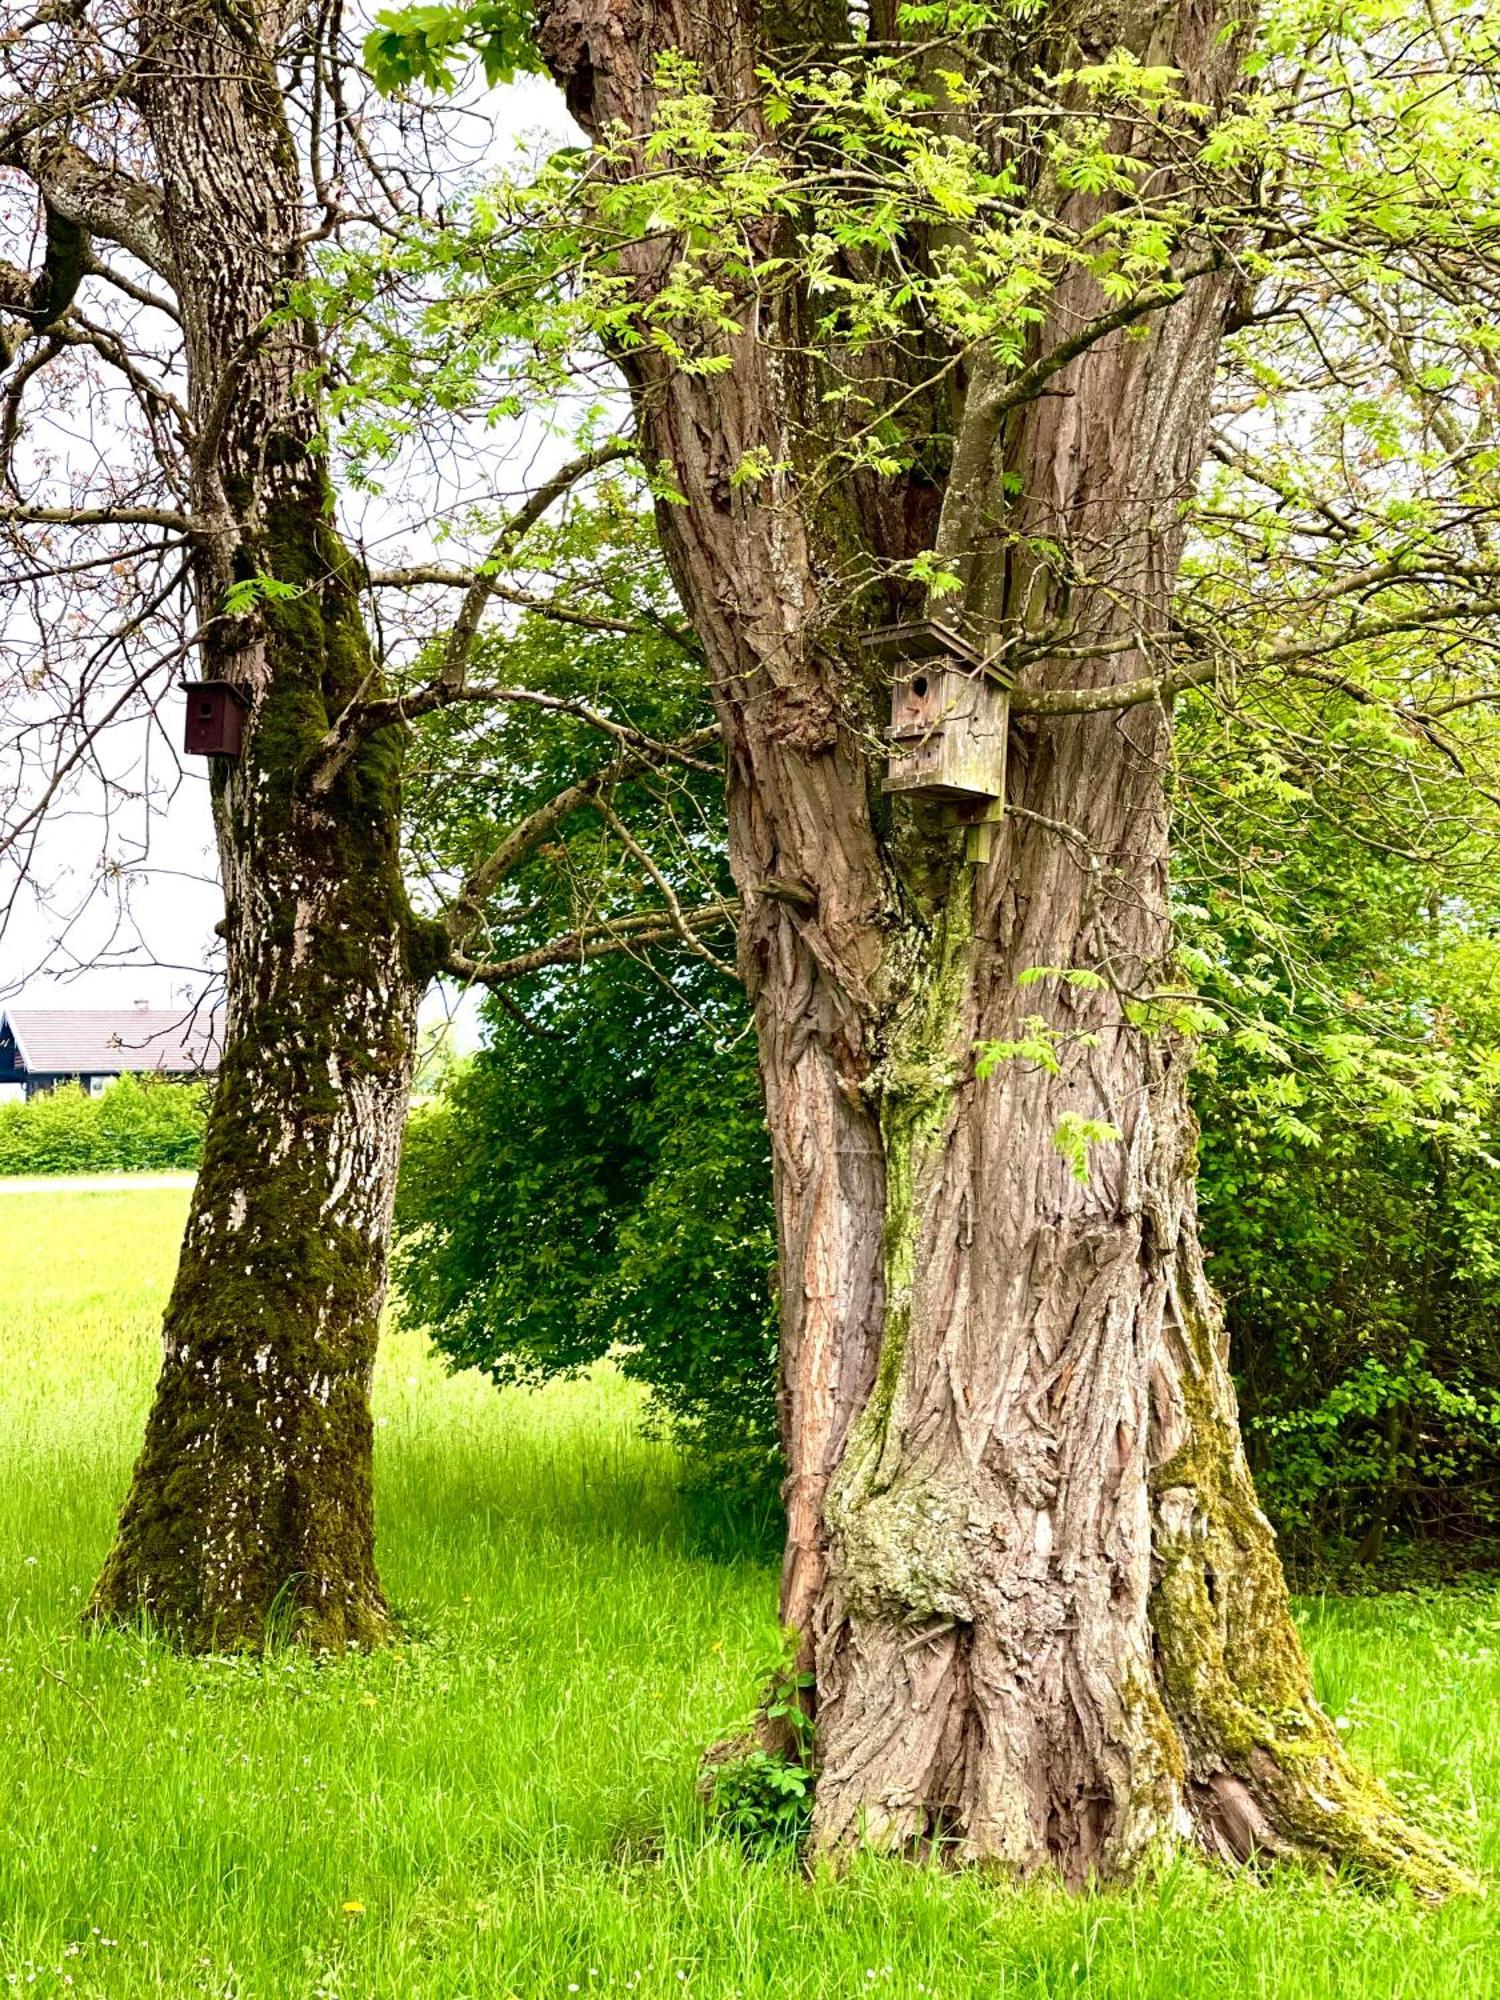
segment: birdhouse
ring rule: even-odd
[[[243,695],[231,684],[220,680],[183,684],[187,702],[184,744],[187,754],[237,759],[241,750],[247,704]]]
[[[959,804],[1004,800],[1010,676],[988,661],[958,634],[929,620],[884,628],[866,636],[865,648],[890,671],[892,681],[888,760],[884,789]]]

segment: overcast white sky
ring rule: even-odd
[[[214,924],[222,913],[204,767],[188,763],[180,780],[174,771],[151,816],[148,856],[142,861],[143,812],[126,813],[109,828],[84,797],[46,827],[32,871],[47,906],[22,895],[0,942],[0,1002],[78,1006],[171,1005],[198,997],[215,956]],[[557,92],[542,79],[528,78],[474,99],[473,112],[493,123],[492,158],[501,165],[523,150],[579,140]],[[340,506],[346,527],[388,563],[430,557],[420,466],[414,454],[412,467],[391,481],[392,499],[353,495]],[[484,432],[485,452],[512,471],[498,483],[519,486],[550,453],[517,425]],[[111,753],[119,776],[140,768],[143,757],[153,755],[155,772],[167,761],[142,722],[116,735]],[[95,460],[110,441],[69,427],[51,441],[61,475]],[[455,1038],[464,1046],[474,1041],[474,1006],[466,1000],[458,1011]],[[455,995],[433,994],[424,1010],[424,1019],[441,1019],[455,1004]],[[174,691],[163,716],[174,735],[181,731],[182,700]],[[123,864],[127,872],[113,893],[105,883]],[[66,925],[56,912],[81,906],[81,914]],[[129,916],[123,928],[118,920],[122,899]]]

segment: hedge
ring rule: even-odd
[[[126,1075],[114,1080],[97,1099],[76,1084],[68,1084],[24,1102],[0,1105],[0,1176],[194,1170],[199,1161],[205,1117],[204,1086]]]

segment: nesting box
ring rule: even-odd
[[[220,680],[183,684],[187,702],[184,744],[187,754],[237,758],[241,750],[247,705],[243,695],[231,684]]]
[[[1004,800],[1009,693],[1013,677],[985,659],[961,635],[931,621],[886,627],[866,636],[865,647],[892,673],[891,717],[885,791],[922,795],[958,804]]]

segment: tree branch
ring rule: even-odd
[[[304,770],[301,783],[311,796],[325,796],[348,761],[347,754],[335,758],[326,751],[331,738],[349,748],[379,728],[406,723],[455,704],[490,705],[520,704],[577,717],[621,744],[657,762],[676,762],[707,773],[718,766],[692,754],[691,745],[713,736],[713,730],[700,731],[679,743],[665,741],[614,719],[581,699],[552,695],[530,689],[485,685],[451,687],[440,682],[429,684],[410,695],[357,704],[361,720],[359,735],[351,743],[336,724]]]
[[[0,135],[0,159],[21,168],[42,192],[50,212],[85,232],[116,243],[160,275],[167,276],[169,261],[161,223],[160,192],[121,170],[101,164],[75,144],[55,133],[33,130]]]
[[[1121,683],[1090,688],[1016,689],[1009,700],[1012,714],[1057,717],[1102,713],[1170,699],[1180,693],[1214,682],[1221,670],[1221,658],[1216,656],[1158,674],[1143,676]],[[1342,691],[1351,693],[1353,685],[1312,663],[1356,645],[1424,629],[1458,618],[1485,620],[1500,617],[1500,599],[1482,599],[1461,606],[1437,605],[1387,619],[1354,620],[1338,634],[1311,644],[1277,646],[1245,666],[1252,672],[1275,667],[1292,675],[1339,686]],[[1416,713],[1397,703],[1392,708],[1416,721]],[[1105,644],[1101,652],[1115,649]]]
[[[456,948],[462,945],[483,920],[485,897],[572,813],[594,803],[601,795],[635,772],[654,767],[663,761],[662,750],[689,748],[713,739],[718,733],[715,725],[693,733],[678,746],[662,746],[661,750],[634,749],[566,788],[521,820],[483,860],[475,866],[443,918]]]
[[[408,696],[374,701],[353,700],[339,715],[304,768],[302,782],[315,795],[326,794],[363,739],[377,729],[401,722],[461,697],[468,662],[480,620],[499,578],[492,571],[561,496],[592,471],[633,454],[634,446],[614,443],[580,455],[560,469],[509,516],[485,558],[485,566],[470,580],[445,647],[443,663],[434,683]]]
[[[475,984],[500,985],[548,967],[578,962],[655,943],[696,941],[698,934],[736,923],[740,909],[736,901],[723,900],[686,912],[657,911],[641,912],[606,921],[593,927],[556,938],[544,945],[505,961],[476,961],[455,948],[440,969]],[[733,968],[709,955],[716,967],[733,978]]]
[[[53,525],[79,527],[107,525],[160,527],[175,534],[190,536],[202,532],[201,525],[190,517],[169,509],[142,507],[52,508],[18,504],[0,504],[0,525]]]
[[[662,633],[696,658],[702,656],[699,641],[690,627],[666,618],[649,617],[635,620],[582,611],[520,588],[496,577],[491,584],[491,594],[501,601],[553,621],[586,630],[629,636],[650,632]],[[366,572],[366,582],[373,588],[409,589],[423,585],[468,590],[475,581],[476,571],[435,564],[421,564]]]
[[[480,572],[466,591],[447,642],[439,682],[461,686],[481,618],[498,581],[498,565],[559,498],[590,473],[634,454],[633,445],[616,443],[587,452],[571,460],[514,511],[503,526],[490,549]]]
[[[693,952],[716,970],[732,978],[736,977],[734,968],[721,960],[699,941],[687,926],[680,902],[669,880],[633,835],[607,799],[602,798],[595,801],[595,807],[620,843],[645,871],[663,898],[670,921],[681,939]]]

